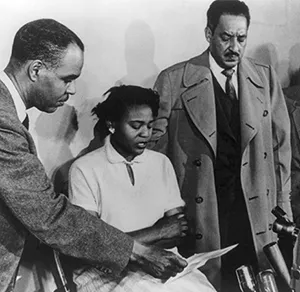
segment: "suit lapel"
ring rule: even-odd
[[[187,62],[183,78],[183,82],[187,90],[183,92],[181,96],[183,104],[195,126],[209,143],[215,155],[216,155],[216,145],[217,141],[215,103],[213,85],[211,73],[208,64],[208,55],[206,51],[205,53]]]
[[[240,108],[241,130],[241,149],[242,153],[258,131],[263,116],[263,112],[265,107],[265,103],[263,91],[263,83],[258,72],[250,61],[244,59],[239,66],[238,76],[239,80],[239,90]]]

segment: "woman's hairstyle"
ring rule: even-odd
[[[92,114],[97,116],[99,120],[97,124],[97,128],[102,131],[106,129],[108,132],[107,125],[106,125],[108,121],[113,122],[120,122],[129,109],[136,106],[145,105],[149,106],[151,108],[153,116],[157,118],[159,106],[159,94],[151,89],[130,85],[123,85],[119,86],[113,87],[103,94],[108,95],[106,99],[102,102],[92,109]]]

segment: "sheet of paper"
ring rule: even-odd
[[[225,254],[235,248],[238,244],[236,244],[225,248],[209,252],[195,254],[187,259],[185,260],[188,262],[188,266],[180,273],[175,276],[176,277],[171,277],[166,283],[174,281],[180,278],[194,270],[204,265],[208,260],[219,257]]]

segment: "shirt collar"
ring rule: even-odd
[[[4,84],[7,88],[11,95],[16,109],[19,120],[22,122],[25,120],[26,116],[26,108],[24,103],[14,84],[13,83],[6,73],[3,71],[1,71],[0,74],[0,79]]]
[[[110,141],[110,135],[106,138],[105,143],[105,149],[109,162],[113,164],[120,163],[129,164],[131,165],[135,163],[141,163],[145,161],[146,155],[145,157],[145,152],[148,151],[146,148],[142,154],[137,156],[131,161],[130,162],[125,159],[120,153],[115,150]]]
[[[212,71],[215,76],[219,76],[223,75],[226,78],[222,73],[222,72],[224,69],[225,68],[221,68],[217,63],[209,51],[209,62],[211,71]],[[237,66],[236,66],[232,68],[234,71],[233,75],[237,75]]]

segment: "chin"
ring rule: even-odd
[[[136,150],[134,154],[136,155],[134,156],[137,156],[143,154],[143,153],[145,149],[139,149],[137,150]]]
[[[238,63],[239,62],[226,62],[225,64],[224,62],[223,68],[226,69],[230,69],[235,67]]]
[[[50,113],[54,113],[57,109],[57,107],[53,107],[49,108],[42,110],[43,112]]]

